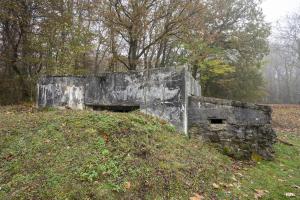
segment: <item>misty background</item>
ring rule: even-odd
[[[300,13],[300,2],[296,0],[285,0],[287,1],[279,0],[267,0],[261,5],[266,16],[266,20],[272,24],[272,31],[269,37],[269,46],[270,52],[265,61],[265,65],[263,69],[263,73],[265,81],[267,94],[264,101],[267,103],[300,103]]]

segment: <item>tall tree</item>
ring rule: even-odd
[[[129,1],[115,0],[113,1],[102,1],[102,7],[104,14],[105,24],[110,31],[112,37],[114,37],[114,45],[119,44],[119,51],[112,47],[112,53],[115,58],[130,70],[135,70],[141,63],[142,57],[145,61],[151,47],[156,45],[159,47],[155,51],[157,60],[166,54],[166,49],[165,45],[170,37],[175,35],[182,30],[182,28],[188,20],[190,16],[196,12],[191,10],[197,8],[195,1],[171,1],[163,0],[159,1],[149,0],[131,0]]]
[[[260,7],[261,1],[257,0],[230,0],[226,1],[218,0],[209,0],[205,2],[206,11],[204,15],[204,25],[195,36],[185,41],[187,50],[183,56],[189,58],[187,61],[192,64],[192,71],[195,77],[198,73],[202,74],[202,82],[204,89],[204,95],[237,99],[242,100],[254,100],[258,98],[262,95],[262,90],[263,80],[260,71],[264,56],[268,54],[268,43],[267,39],[270,33],[270,26],[264,21],[264,17]],[[196,36],[197,40],[194,39]]]

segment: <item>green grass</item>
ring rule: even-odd
[[[300,199],[300,138],[287,133],[285,134],[280,134],[279,133],[280,137],[285,136],[285,140],[288,141],[294,145],[293,147],[288,146],[284,144],[276,144],[275,146],[276,156],[275,160],[271,162],[263,161],[259,163],[254,167],[247,167],[240,171],[241,174],[245,174],[239,179],[241,187],[240,190],[236,190],[235,192],[246,199],[252,199],[255,190],[267,190],[266,194],[264,195],[262,199],[292,199],[284,195],[287,193],[292,193],[296,195],[295,199]]]
[[[212,148],[197,141],[191,141],[181,134],[175,132],[175,128],[162,121],[139,113],[131,113],[127,114],[103,112],[98,113],[85,111],[62,111],[54,110],[30,112],[19,110],[13,107],[2,107],[0,117],[0,132],[1,136],[0,145],[0,188],[0,199],[115,199],[187,199],[195,192],[204,192],[208,197],[215,196],[211,183],[219,179],[226,179],[229,173],[228,166],[230,159],[219,154]]]
[[[300,184],[299,163],[299,146],[290,147],[282,144],[276,145],[276,160],[272,162],[262,162],[256,165],[249,166],[242,163],[239,171],[234,168],[237,164],[229,158],[221,154],[211,146],[198,140],[191,140],[179,133],[170,125],[163,121],[138,113],[115,113],[103,112],[46,110],[42,111],[31,110],[27,108],[14,106],[15,107],[0,107],[0,199],[187,199],[197,193],[208,199],[253,199],[255,193],[254,189],[262,189],[270,191],[263,198],[268,199],[285,199],[284,193],[291,192],[299,196],[299,189],[291,187]],[[299,138],[290,138],[295,145],[300,145]],[[213,183],[219,184],[220,188],[214,188]]]

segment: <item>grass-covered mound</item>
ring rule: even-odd
[[[120,113],[77,111],[60,111],[56,110],[40,111],[29,111],[14,107],[2,107],[0,117],[0,132],[1,136],[0,145],[0,188],[0,198],[15,199],[114,199],[187,199],[195,193],[203,193],[211,198],[216,196],[212,183],[224,180],[228,174],[230,163],[229,159],[221,155],[212,148],[197,141],[190,140],[182,134],[176,133],[175,128],[166,123],[139,113]]]
[[[300,198],[300,138],[295,134],[285,132],[279,134],[280,138],[294,145],[276,144],[275,160],[271,162],[263,161],[256,163],[242,163],[233,161],[222,155],[212,147],[197,140],[189,139],[185,136],[176,132],[174,128],[165,122],[139,113],[120,113],[77,111],[65,110],[67,111],[51,110],[40,111],[20,106],[0,107],[0,199],[125,199],[190,199],[194,200],[209,199],[294,199]],[[284,118],[277,121],[285,121]]]

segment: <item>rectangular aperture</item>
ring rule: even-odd
[[[130,112],[135,111],[140,109],[140,106],[126,105],[98,105],[94,106],[91,106],[93,110],[102,111],[107,110],[105,111],[116,112]]]
[[[209,119],[210,124],[224,124],[226,120],[225,119],[213,118],[214,119]]]

